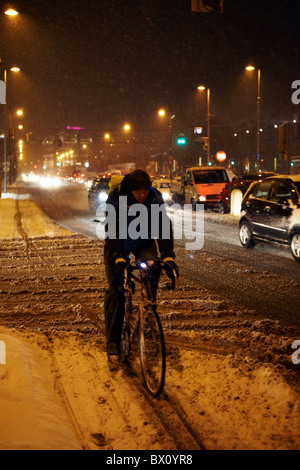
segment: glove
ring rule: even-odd
[[[123,258],[117,258],[115,261],[115,275],[119,278],[123,278],[124,274],[124,271],[127,265],[127,263],[125,259]]]
[[[177,265],[174,260],[174,259],[170,257],[167,257],[163,259],[163,261],[165,264],[165,268],[167,276],[171,279],[175,278],[174,277],[174,270],[176,275],[177,279],[179,276],[179,271]]]

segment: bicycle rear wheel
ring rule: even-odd
[[[130,320],[132,312],[132,297],[131,292],[127,292],[125,295],[125,309],[122,329],[120,345],[120,361],[125,363],[128,358],[130,351],[131,342],[130,339]]]
[[[164,337],[160,320],[155,308],[155,307],[148,305],[143,309],[141,316],[140,331],[139,341],[140,345],[140,360],[143,379],[145,387],[151,396],[156,397],[162,392],[164,385],[166,365],[166,358]]]

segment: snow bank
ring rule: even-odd
[[[1,345],[5,350],[0,359],[0,449],[77,449],[81,447],[77,440],[70,422],[66,417],[64,409],[59,402],[54,390],[55,385],[49,357],[44,356],[41,349],[28,344],[23,339],[19,339],[17,332],[0,327],[0,337]],[[43,237],[59,237],[72,235],[72,233],[62,228],[46,217],[33,201],[25,195],[18,195],[10,193],[0,200],[0,239],[5,240],[23,239],[19,229],[26,228],[26,233],[30,238]]]
[[[71,232],[58,225],[48,218],[28,196],[29,195],[17,195],[12,193],[8,193],[5,199],[0,199],[0,240],[23,239],[22,233],[20,233],[20,226],[24,228],[28,237],[29,238],[52,237],[60,237],[73,235],[73,232]]]
[[[4,342],[6,350],[6,364],[0,364],[0,414],[1,418],[0,435],[0,450],[23,450],[80,449],[80,445],[68,420],[64,410],[57,398],[54,391],[53,375],[51,371],[51,364],[48,357],[42,354],[42,350],[26,343],[23,338],[18,340],[17,333],[0,327],[0,339]]]
[[[2,193],[1,196],[2,199],[22,200],[30,199],[32,197],[28,194],[24,194],[8,193]]]

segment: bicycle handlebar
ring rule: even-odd
[[[136,262],[130,264],[124,269],[130,272],[131,272],[135,270],[145,271],[148,269],[147,268],[155,266],[160,268],[161,270],[165,269],[166,271],[166,265],[169,263],[165,263],[163,260],[159,259],[157,260],[150,260],[143,262],[138,263]],[[169,290],[173,290],[176,288],[176,284],[177,276],[176,272],[172,267],[173,275],[170,284],[167,284],[167,289]]]

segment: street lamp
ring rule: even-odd
[[[168,113],[164,110],[166,109],[161,108],[158,112],[158,115],[163,118],[164,117],[167,115],[169,120],[169,174],[171,182],[172,182],[172,166],[173,162],[172,149],[172,135],[173,131],[172,126],[172,121],[175,117],[175,114]]]
[[[5,12],[6,15],[9,16],[14,17],[12,16],[17,16],[19,14],[18,11],[15,10],[11,8],[12,9],[7,9]]]
[[[260,102],[261,98],[260,95],[261,73],[260,68],[258,68],[257,79],[257,118],[256,139],[256,152],[257,158],[259,158],[260,152]],[[244,69],[247,71],[254,71],[255,67],[251,65],[249,65]]]
[[[205,86],[201,85],[196,88],[200,91],[208,90],[207,91],[207,164],[209,164],[210,160],[210,88],[206,88]]]
[[[4,104],[5,108],[4,115],[4,160],[3,164],[4,180],[4,194],[8,193],[7,192],[7,175],[9,162],[7,160],[7,71],[8,70],[4,69]],[[14,72],[18,72],[21,70],[17,67],[12,67],[10,71]]]
[[[136,164],[136,136],[134,132],[132,137],[133,141],[133,163]],[[126,132],[130,132],[132,130],[132,126],[128,123],[125,123],[123,126],[123,130]]]
[[[130,124],[126,123],[125,123],[123,127],[124,131],[128,132],[129,130],[130,132],[131,128]]]

